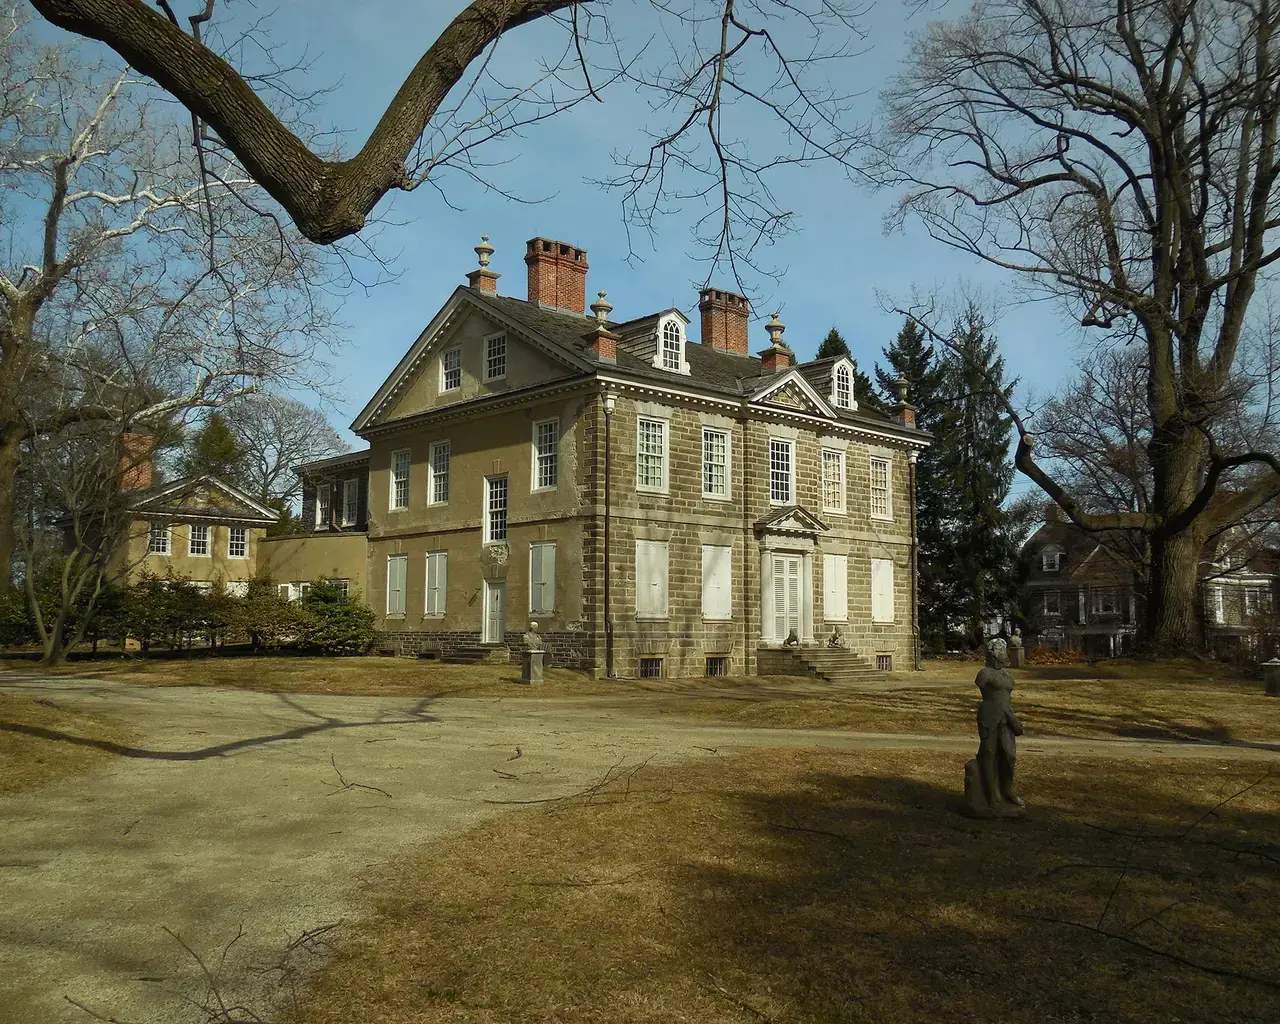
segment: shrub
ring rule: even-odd
[[[346,596],[339,585],[322,577],[314,582],[299,603],[302,607],[299,625],[298,645],[306,650],[327,655],[358,655],[366,653],[372,646],[374,639],[374,616],[371,610]]]

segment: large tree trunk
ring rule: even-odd
[[[1197,655],[1203,652],[1201,617],[1198,605],[1198,586],[1199,562],[1203,541],[1194,529],[1169,537],[1153,536],[1151,548],[1152,562],[1142,634],[1146,653],[1154,656]]]
[[[22,432],[16,429],[0,431],[0,593],[7,593],[12,583],[12,557],[17,546],[14,518],[17,477],[21,455],[20,448]]]

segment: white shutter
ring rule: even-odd
[[[446,610],[447,576],[447,552],[433,552],[427,554],[427,587],[426,610],[427,614],[443,614]]]
[[[658,618],[666,617],[668,613],[668,551],[666,541],[636,541],[636,583],[637,587],[636,610],[638,616]]]
[[[894,622],[894,563],[887,559],[871,559],[872,619],[876,622]]]
[[[728,546],[702,545],[702,615],[704,619],[727,620],[732,618],[732,548]]]
[[[405,585],[407,556],[403,555],[388,556],[387,603],[387,615],[403,616],[405,612]]]
[[[774,588],[774,637],[779,640],[785,639],[787,635],[786,594],[785,566],[779,557],[775,556],[773,560]]]
[[[788,634],[793,628],[799,635],[800,625],[800,557],[788,557],[787,561],[788,589],[788,617],[787,628]]]
[[[825,554],[823,566],[824,588],[824,617],[826,621],[843,622],[848,620],[847,599],[847,556],[842,554]]]
[[[556,549],[555,543],[536,543],[530,545],[530,611],[540,613],[553,612],[555,607],[555,583]]]

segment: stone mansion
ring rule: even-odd
[[[913,485],[916,454],[930,442],[904,398],[888,415],[858,407],[853,388],[855,365],[844,357],[797,364],[776,315],[765,325],[762,352],[749,353],[749,306],[743,296],[713,288],[701,291],[699,337],[689,337],[690,321],[676,308],[617,318],[604,290],[587,308],[587,253],[574,246],[537,237],[526,244],[527,297],[500,295],[487,238],[476,248],[480,263],[435,315],[352,424],[369,450],[300,468],[308,533],[274,561],[277,580],[306,581],[340,564],[377,615],[384,648],[426,654],[486,648],[503,655],[534,620],[546,640],[550,664],[624,676],[751,674],[788,649],[824,650],[833,633],[860,663],[883,670],[914,665],[916,646]]]

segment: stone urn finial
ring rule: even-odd
[[[489,242],[489,236],[482,235],[480,244],[473,248],[478,255],[479,266],[483,269],[487,269],[492,255],[496,250]]]
[[[598,299],[590,305],[591,312],[596,316],[598,326],[603,328],[607,322],[613,306],[606,298],[606,293],[603,289],[598,292]]]

